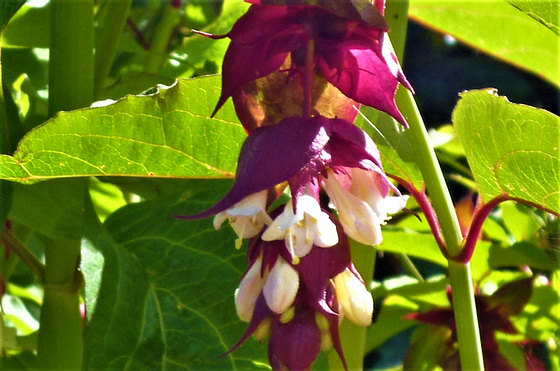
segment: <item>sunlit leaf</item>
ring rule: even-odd
[[[437,245],[434,238],[431,234],[415,233],[401,231],[385,230],[383,233],[383,237],[384,241],[377,247],[377,250],[395,253],[403,253],[409,256],[423,259],[443,266],[447,266],[447,260],[442,254]]]
[[[505,97],[498,96],[495,90],[479,90],[463,93],[453,115],[454,125],[463,143],[467,158],[482,196],[486,201],[503,194],[560,213],[560,159],[559,155],[560,133],[560,118],[546,111],[522,105],[510,103]]]
[[[40,7],[36,7],[25,5],[18,12],[12,20],[6,30],[5,35],[5,47],[26,47],[49,48],[50,31],[49,26],[50,15],[48,6]],[[2,3],[9,4],[14,3],[11,1],[6,1]]]
[[[549,28],[558,35],[560,35],[560,27],[559,8],[558,3],[552,0],[507,0],[510,4]]]
[[[187,80],[180,80],[170,88],[159,88],[157,94],[146,96],[130,96],[116,103],[107,106],[60,113],[53,119],[28,134],[20,143],[14,156],[0,156],[0,178],[22,182],[31,182],[61,177],[98,176],[125,176],[179,178],[232,178],[235,172],[239,151],[246,134],[235,118],[233,107],[228,104],[212,120],[209,116],[221,90],[219,76]]]
[[[215,232],[211,220],[186,221],[177,219],[171,215],[193,213],[210,205],[231,186],[231,182],[205,180],[185,183],[183,194],[168,198],[129,205],[113,214],[106,222],[107,232],[100,225],[91,226],[87,234],[92,247],[99,252],[90,256],[94,266],[105,265],[98,291],[88,293],[87,301],[96,300],[95,309],[86,328],[86,363],[90,369],[154,369],[267,369],[266,348],[250,338],[238,351],[223,356],[240,338],[247,326],[237,318],[233,297],[234,292],[245,269],[244,251],[237,251],[234,246],[234,235],[228,226]]]
[[[444,33],[449,34],[463,42],[498,58],[530,71],[558,86],[560,85],[559,52],[559,36],[552,28],[542,22],[516,8],[504,0],[489,1],[469,0],[411,0],[410,5],[410,16],[421,23]],[[536,0],[533,4],[542,3],[546,7],[549,3],[551,8],[558,7],[552,0],[543,2]],[[555,17],[552,9],[544,17]],[[543,13],[539,12],[539,17],[543,18]],[[516,2],[511,3],[526,3],[521,1]]]

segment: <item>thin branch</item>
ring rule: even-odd
[[[12,231],[8,228],[4,228],[0,237],[0,241],[12,250],[33,272],[37,277],[39,282],[42,283],[44,282],[45,274],[45,266],[17,237],[13,235]]]
[[[475,210],[471,223],[467,232],[463,248],[460,255],[452,259],[458,262],[467,263],[471,260],[474,253],[475,247],[483,227],[485,220],[498,204],[505,201],[510,200],[510,197],[505,193],[494,198],[487,203],[483,204]]]
[[[434,237],[443,255],[449,259],[450,257],[441,232],[441,227],[437,216],[425,192],[423,191],[419,191],[414,185],[397,176],[392,174],[388,174],[389,177],[395,180],[408,190],[410,194],[414,197],[425,216]]]

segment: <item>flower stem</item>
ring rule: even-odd
[[[474,215],[466,236],[463,251],[456,261],[463,262],[468,262],[471,260],[474,250],[482,229],[483,223],[492,211],[499,204],[510,199],[506,193],[497,197],[477,208]]]
[[[314,40],[310,39],[307,45],[305,61],[305,66],[303,86],[303,105],[302,116],[307,117],[311,117],[311,110],[313,94],[313,75],[314,71],[313,67],[314,55]]]
[[[407,136],[417,155],[418,161],[417,163],[421,171],[436,214],[439,220],[448,253],[452,258],[461,255],[463,238],[457,216],[441,169],[432,146],[429,141],[427,132],[413,97],[409,91],[402,88],[397,92],[397,99],[400,109],[407,118],[410,128],[407,132]],[[470,264],[449,260],[449,276],[453,292],[455,316],[462,368],[466,370],[484,370],[478,322],[475,305],[471,274]]]

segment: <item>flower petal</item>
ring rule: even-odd
[[[265,281],[261,275],[262,255],[253,263],[243,278],[238,289],[235,291],[235,301],[237,313],[240,319],[246,322],[250,322],[254,311],[256,302],[262,291]]]
[[[409,84],[401,70],[388,39],[381,45],[372,43],[372,49],[345,49],[335,46],[329,53],[339,56],[343,56],[342,64],[333,66],[328,63],[324,58],[318,58],[317,65],[328,81],[335,85],[347,96],[357,102],[376,108],[389,114],[406,127],[408,127],[406,120],[397,107],[395,100],[396,93],[399,82],[403,83],[407,88],[411,89]]]

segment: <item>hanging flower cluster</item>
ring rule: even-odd
[[[243,239],[248,239],[248,268],[235,295],[238,316],[249,324],[247,331],[235,348],[252,335],[259,339],[269,338],[269,360],[274,369],[308,369],[321,351],[334,347],[345,364],[337,327],[344,316],[362,327],[371,324],[373,300],[351,259],[349,237],[365,244],[376,245],[382,242],[381,227],[390,215],[405,207],[407,197],[400,195],[383,170],[378,149],[370,137],[353,123],[359,104],[365,104],[388,113],[406,127],[406,121],[394,102],[399,83],[411,89],[401,70],[386,33],[388,29],[384,16],[384,1],[334,0],[247,0],[252,6],[227,35],[200,34],[213,38],[231,38],[231,43],[224,59],[222,93],[215,112],[232,96],[239,117],[249,135],[241,150],[235,182],[228,194],[214,206],[202,213],[184,218],[200,218],[215,215],[214,226],[219,229],[227,219],[239,238],[235,244],[240,249]],[[291,197],[286,204],[270,210],[270,206],[287,186]],[[323,191],[330,200],[330,208],[320,199]]]

